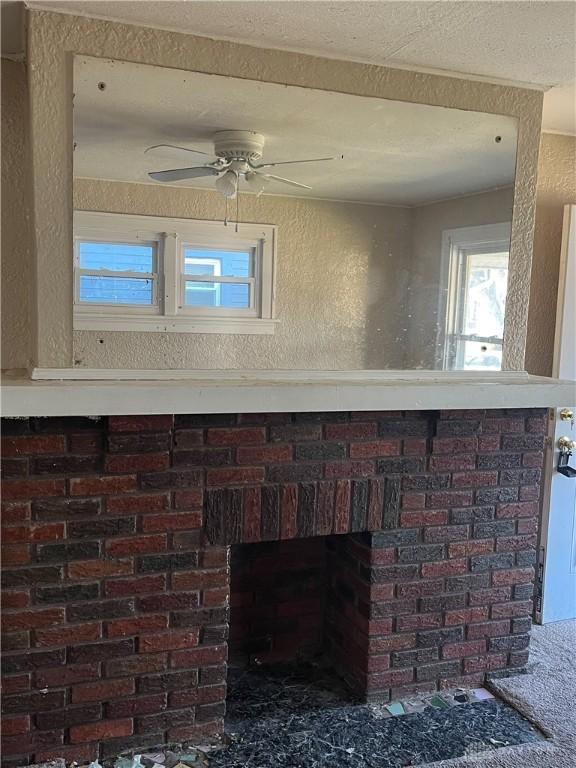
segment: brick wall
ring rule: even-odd
[[[351,679],[368,696],[386,697],[403,688],[482,678],[485,672],[526,662],[544,430],[544,411],[521,411],[126,417],[6,420],[3,441],[3,754],[6,764],[19,764],[58,755],[79,761],[166,742],[197,738],[222,729],[227,648],[230,544],[340,534],[342,550],[331,613],[331,639]]]

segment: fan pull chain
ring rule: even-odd
[[[225,209],[224,226],[228,226],[228,212],[229,198],[225,196]]]
[[[239,229],[239,179],[238,179],[236,195],[236,221],[235,232],[238,233]]]

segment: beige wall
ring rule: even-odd
[[[528,340],[526,354],[526,370],[533,374],[551,375],[553,355],[557,293],[562,230],[563,205],[576,203],[576,137],[560,135],[542,134],[537,191],[537,200],[528,327]]]
[[[1,68],[2,85],[1,92],[1,124],[2,146],[1,177],[2,191],[1,234],[2,265],[1,269],[2,303],[3,308],[1,330],[2,368],[27,368],[33,358],[33,333],[34,291],[33,268],[34,247],[30,184],[31,180],[30,163],[27,138],[28,126],[26,78],[25,64],[2,59]]]
[[[324,369],[403,368],[405,343],[400,338],[402,317],[397,314],[397,297],[403,293],[403,271],[410,258],[410,209],[301,199],[288,197],[241,195],[241,221],[278,225],[276,316],[280,321],[274,335],[233,335],[78,331],[74,333],[74,364],[86,367],[137,368],[235,368]],[[184,218],[221,220],[224,200],[212,191],[82,179],[74,181],[74,202],[77,209]]]
[[[72,306],[72,148],[72,55],[76,53],[245,78],[310,87],[375,97],[409,101],[514,116],[518,121],[518,157],[511,258],[511,290],[509,298],[505,356],[508,367],[523,368],[539,135],[542,93],[524,89],[319,58],[282,51],[273,51],[159,30],[42,11],[30,11],[28,22],[28,69],[30,108],[30,142],[34,176],[33,195],[36,241],[35,266],[38,285],[43,287],[36,295],[35,311],[25,314],[33,318],[38,339],[23,326],[9,342],[16,350],[33,346],[35,364],[47,367],[70,367],[73,360]],[[9,314],[26,301],[24,285],[16,286],[4,311]],[[366,357],[373,360],[380,356],[380,339],[370,346]],[[9,353],[10,364],[20,355]],[[372,309],[369,322],[378,314]]]
[[[410,302],[408,312],[411,318],[411,341],[407,367],[414,368],[435,368],[437,327],[439,321],[443,328],[445,322],[444,318],[438,318],[438,307],[441,283],[442,233],[448,229],[477,226],[511,221],[514,191],[510,188],[460,198],[414,208],[411,273],[412,279],[409,295]]]

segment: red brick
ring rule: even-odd
[[[17,715],[15,716],[4,716],[2,719],[2,736],[9,736],[27,733],[30,729],[30,715]]]
[[[69,435],[69,449],[72,454],[97,454],[101,451],[103,442],[101,434],[95,433],[83,433]]]
[[[207,444],[211,445],[228,446],[235,446],[259,444],[266,442],[266,432],[265,428],[218,428],[208,429],[207,434]]]
[[[526,425],[526,432],[533,434],[546,434],[547,428],[547,420],[546,415],[542,417],[528,417]]]
[[[499,518],[536,517],[538,514],[538,503],[531,501],[533,502],[506,503],[497,505],[496,516]]]
[[[67,625],[58,627],[54,629],[38,630],[35,633],[36,646],[66,646],[71,644],[71,633],[73,633],[73,640],[74,644],[95,641],[101,639],[101,625],[98,623],[90,623],[86,624],[74,624],[73,627]]]
[[[2,455],[7,458],[28,455],[51,454],[61,454],[66,452],[66,439],[64,435],[33,435],[29,436],[2,437]]]
[[[25,480],[5,480],[2,485],[2,493],[4,501],[8,501],[41,497],[61,496],[65,496],[65,481],[62,479],[27,479]]]
[[[452,487],[456,488],[473,487],[481,487],[494,486],[498,484],[498,471],[477,471],[475,472],[455,472],[452,476]]]
[[[376,440],[367,442],[353,443],[350,446],[350,457],[354,459],[359,458],[373,458],[387,456],[393,456],[400,455],[400,440]]]
[[[171,693],[169,701],[170,707],[177,708],[183,708],[205,703],[214,703],[224,701],[226,697],[226,685],[211,685],[213,686],[201,687],[186,691],[175,691]]]
[[[424,510],[420,511],[403,511],[400,516],[400,523],[401,527],[441,526],[446,524],[448,520],[448,512],[445,510]]]
[[[136,475],[123,475],[121,476],[109,476],[74,478],[69,480],[71,496],[81,495],[86,496],[106,494],[115,494],[137,489]]]
[[[354,440],[369,439],[377,436],[377,423],[359,423],[348,424],[326,424],[324,428],[326,440]]]
[[[105,471],[110,472],[130,473],[141,471],[150,471],[168,469],[170,461],[168,453],[159,453],[155,454],[149,453],[141,453],[132,455],[126,454],[118,454],[106,456],[105,463]]]
[[[64,538],[65,528],[64,523],[54,523],[52,524],[34,524],[27,526],[8,527],[4,528],[2,537],[5,544],[16,542],[40,542],[53,541]]]
[[[228,548],[222,547],[223,548],[213,547],[207,547],[202,554],[202,564],[204,568],[211,568],[223,566],[227,566],[229,561],[229,553]]]
[[[464,659],[463,664],[464,672],[469,673],[483,671],[487,671],[505,668],[507,659],[506,654],[489,654],[484,656],[474,657]]]
[[[85,682],[98,679],[100,675],[100,663],[89,663],[91,664],[71,665],[36,671],[34,677],[34,688],[58,688],[70,685],[79,682]]]
[[[531,583],[534,578],[534,569],[531,567],[522,568],[506,570],[492,571],[492,584],[495,586],[503,586],[517,584]]]
[[[166,587],[166,576],[162,574],[149,575],[131,579],[110,580],[105,582],[104,591],[106,597],[119,597],[137,595],[165,591]]]
[[[167,629],[168,623],[168,616],[162,615],[139,616],[135,618],[114,620],[108,621],[105,625],[107,638],[113,638],[140,635],[144,633]]]
[[[1,592],[1,602],[2,610],[25,608],[30,604],[30,591],[28,590],[9,591],[6,589]]]
[[[168,431],[172,429],[173,425],[173,415],[141,415],[139,416],[110,416],[108,419],[108,427],[110,431],[117,432],[163,431]]]
[[[227,569],[215,569],[213,570],[202,570],[175,572],[171,575],[172,588],[176,590],[198,590],[212,588],[217,588],[227,586],[228,582],[229,573]]]
[[[476,463],[476,454],[459,454],[449,455],[441,455],[431,456],[429,462],[430,471],[435,472],[447,472],[469,470],[475,469]]]
[[[424,510],[425,506],[425,500],[426,498],[424,493],[410,492],[402,493],[401,503],[402,509],[411,511],[418,510]]]
[[[118,720],[107,720],[91,724],[74,726],[70,728],[70,742],[74,744],[86,742],[97,741],[113,738],[129,736],[133,733],[133,720],[127,718]]]
[[[421,581],[400,583],[396,585],[396,594],[398,598],[411,597],[417,597],[437,595],[444,593],[444,583],[443,579],[436,580],[426,579],[419,580]]]
[[[411,649],[416,647],[416,635],[413,633],[397,634],[381,637],[370,637],[367,641],[365,650],[369,653],[374,653],[389,652],[401,650]]]
[[[176,509],[193,509],[202,507],[203,501],[203,489],[200,487],[174,491],[174,505]]]
[[[525,518],[517,520],[517,530],[518,534],[529,534],[538,533],[539,523],[538,519],[534,518],[531,519]]]
[[[160,493],[156,494],[147,494],[133,495],[111,496],[106,499],[106,509],[109,514],[144,514],[150,512],[159,512],[168,508],[170,504],[170,497],[168,493]]]
[[[483,639],[452,643],[447,643],[442,646],[442,658],[447,659],[460,658],[469,656],[480,655],[486,651],[486,641]]]
[[[281,539],[290,539],[296,537],[297,533],[297,504],[298,486],[294,484],[284,486],[282,490],[280,524],[280,535]],[[258,513],[258,520],[260,516]]]
[[[472,504],[473,496],[473,491],[439,491],[437,492],[432,492],[427,494],[427,502],[430,507],[438,507],[445,508],[469,506]]]
[[[477,437],[441,437],[439,438],[434,438],[432,442],[432,452],[435,454],[457,454],[476,453],[477,449]]]
[[[187,741],[194,743],[205,743],[205,737],[210,736],[218,736],[222,734],[224,729],[223,719],[219,718],[211,721],[199,723],[195,725],[185,726],[174,728],[168,730],[168,739],[176,742]]]
[[[510,634],[510,620],[501,620],[503,621],[498,621],[474,624],[467,627],[467,638],[472,639],[488,637],[502,637]]]
[[[167,696],[165,692],[160,694],[125,699],[108,703],[106,709],[107,715],[112,718],[132,717],[136,715],[157,714],[162,712],[166,709],[167,703]]]
[[[31,506],[30,502],[18,502],[14,503],[10,503],[2,504],[2,508],[1,517],[3,525],[8,525],[22,523],[30,519],[31,515]]]
[[[272,443],[261,446],[247,447],[238,447],[236,456],[238,464],[257,464],[280,463],[292,461],[293,455],[293,447],[290,445],[275,443]]]
[[[159,535],[140,536],[136,536],[129,538],[116,538],[105,541],[105,545],[107,554],[115,556],[162,552],[167,549],[167,535],[157,534]]]
[[[31,547],[26,544],[14,544],[16,545],[2,546],[2,566],[24,565],[31,561]]]
[[[539,500],[540,496],[540,487],[537,485],[530,486],[524,486],[520,487],[520,495],[519,497],[521,501]]]
[[[544,460],[542,452],[530,452],[523,455],[522,463],[524,467],[539,468],[543,466],[543,462]]]
[[[469,557],[475,555],[491,553],[494,549],[494,539],[481,539],[479,540],[471,540],[459,543],[450,543],[448,547],[449,555],[450,558],[458,558]]]
[[[94,560],[73,562],[68,564],[68,577],[74,580],[95,579],[132,574],[134,567],[132,559],[125,559],[123,560]]]
[[[229,602],[230,589],[226,588],[219,588],[217,589],[203,590],[202,601],[202,605],[206,607],[226,607]]]
[[[454,626],[462,624],[470,624],[487,620],[489,613],[489,609],[484,606],[479,607],[451,610],[446,611],[444,620],[446,626]]]
[[[515,434],[524,432],[524,419],[500,418],[495,418],[493,419],[485,419],[483,423],[483,432],[488,434],[497,433],[511,433]]]
[[[534,533],[529,535],[524,535],[508,537],[499,537],[496,541],[496,552],[514,552],[535,549],[537,545],[537,537]]]
[[[217,664],[226,661],[227,657],[227,645],[221,645],[217,646],[201,647],[189,650],[176,651],[172,653],[170,663],[172,668],[189,668],[205,666]]]
[[[338,480],[336,483],[334,523],[334,532],[335,534],[348,532],[350,524],[350,513],[351,485],[349,480]]]
[[[153,515],[145,516],[142,520],[142,528],[143,532],[168,531],[196,529],[202,527],[202,512],[198,511],[197,512],[177,513],[172,513],[160,515]]]
[[[40,751],[36,751],[34,759],[40,762],[45,762],[60,758],[64,758],[67,764],[77,761],[81,764],[85,764],[93,761],[97,759],[99,754],[99,745],[96,743],[89,744],[66,746],[57,746]]]
[[[492,606],[491,611],[491,618],[495,619],[506,618],[511,618],[527,616],[531,616],[532,607],[532,603],[531,599],[526,601],[522,601],[505,603],[500,603]]]
[[[30,690],[31,686],[30,674],[22,674],[13,676],[4,675],[3,677],[1,686],[3,695],[7,695]]]
[[[407,438],[403,440],[403,453],[407,456],[422,456],[426,455],[427,449],[427,440],[423,438]]]
[[[244,508],[243,531],[243,542],[256,542],[260,540],[261,532],[261,501],[259,489],[247,489],[244,493]]]
[[[65,619],[65,608],[51,608],[49,609],[33,610],[14,613],[4,613],[2,624],[3,631],[7,632],[17,630],[25,630],[55,626],[63,623]]]
[[[369,690],[377,690],[383,688],[410,683],[413,678],[413,671],[410,667],[406,669],[401,669],[369,673],[366,677],[366,683]]]
[[[493,603],[504,602],[510,599],[511,593],[511,589],[508,587],[498,587],[500,588],[484,589],[475,590],[469,593],[469,605],[487,605]]]
[[[398,616],[396,622],[397,630],[400,632],[423,629],[436,628],[442,626],[442,615],[438,613],[432,614],[419,614],[412,616]]]
[[[427,578],[440,578],[450,576],[462,575],[468,571],[468,561],[465,559],[457,559],[434,562],[422,563],[421,568],[422,577]]]
[[[134,694],[135,690],[135,684],[133,679],[121,679],[119,680],[101,680],[97,682],[74,686],[72,689],[72,703],[78,703],[92,701],[104,702],[113,699],[122,698]]]
[[[197,630],[180,631],[174,630],[160,634],[154,634],[141,636],[138,640],[138,651],[141,653],[151,653],[197,647],[199,639],[199,631]]]
[[[501,442],[500,435],[498,434],[496,435],[483,435],[479,436],[478,441],[478,453],[485,453],[498,452],[501,447]]]
[[[246,484],[256,484],[264,482],[264,469],[260,467],[245,467],[241,468],[212,468],[207,471],[207,485],[213,485]]]
[[[386,670],[390,668],[390,658],[389,654],[383,655],[377,655],[373,653],[366,657],[365,668],[368,672],[373,672]]]

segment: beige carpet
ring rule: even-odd
[[[428,764],[435,767],[460,768],[576,768],[576,620],[533,627],[533,631],[528,673],[496,681],[490,685],[496,694],[513,705],[546,733],[551,739],[536,744],[502,748],[489,752]]]

